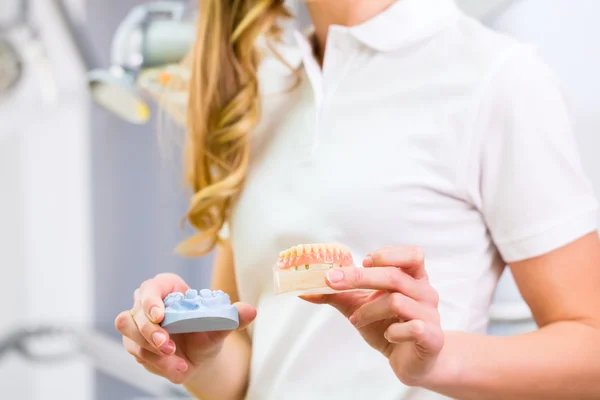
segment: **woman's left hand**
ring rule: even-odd
[[[418,247],[386,247],[369,254],[362,263],[365,268],[348,267],[329,270],[327,276],[328,284],[331,288],[340,290],[351,289],[365,289],[360,291],[345,292],[327,295],[316,295],[302,297],[307,301],[320,304],[330,304],[344,314],[358,330],[368,344],[385,355],[398,378],[404,383],[411,386],[422,386],[435,365],[444,344],[444,334],[440,325],[440,316],[438,310],[438,294],[430,284],[425,270],[423,252]]]

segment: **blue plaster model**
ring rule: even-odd
[[[220,290],[214,291],[207,289],[203,289],[199,292],[190,288],[185,294],[178,292],[171,293],[164,299],[165,309],[165,317],[161,324],[164,329],[171,334],[214,331],[229,330],[236,329],[239,325],[239,318],[237,308],[231,304],[229,295]]]

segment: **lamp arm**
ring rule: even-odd
[[[111,63],[114,65],[128,65],[127,61],[122,58],[122,54],[119,52],[124,46],[131,34],[146,22],[150,20],[151,16],[155,14],[168,14],[171,19],[180,20],[183,18],[185,7],[184,3],[169,1],[158,1],[155,2],[139,5],[130,10],[128,14],[118,27],[113,38],[112,45]]]

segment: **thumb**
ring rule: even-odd
[[[248,304],[239,302],[233,305],[238,309],[239,319],[239,325],[238,330],[242,330],[247,328],[255,319],[257,314],[257,310],[252,306]]]
[[[180,292],[185,293],[189,287],[182,278],[174,274],[159,274],[154,278],[146,281],[140,286],[139,293],[141,305],[143,311],[151,322],[158,324],[164,319],[164,299],[169,293],[176,292]]]

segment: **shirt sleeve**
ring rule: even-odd
[[[591,184],[584,172],[573,130],[573,125],[566,99],[559,83],[552,70],[528,47],[516,51],[502,63],[491,77],[482,93],[473,132],[473,138],[466,177],[470,193],[482,215],[496,247],[506,264],[542,255],[567,244],[597,229],[597,201]]]

